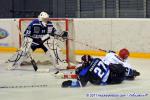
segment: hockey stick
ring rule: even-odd
[[[30,60],[33,67],[36,72],[38,68],[36,63],[34,59],[32,57],[30,53],[29,56],[31,60]],[[16,22],[16,19],[14,19],[15,24],[19,32],[19,36],[21,39],[22,34],[21,30],[18,26]]]
[[[65,39],[69,41],[70,39],[70,41],[74,41],[76,43],[81,44],[86,46],[100,51],[107,52],[107,50],[102,49],[88,44],[84,43],[80,41],[78,41],[74,39],[66,37],[67,38],[62,38]],[[61,25],[57,23],[56,22],[56,27],[59,26],[57,27],[61,27]],[[60,28],[59,31],[63,32],[62,28],[61,30]],[[60,36],[59,36],[57,37],[62,37]],[[66,31],[68,31],[67,29]],[[61,41],[61,40],[60,39],[60,41]]]
[[[68,38],[67,39],[75,42],[76,43],[89,47],[100,51],[107,52],[109,51],[102,49],[95,46],[90,45],[86,43],[72,39]]]
[[[30,53],[30,56],[29,56],[31,60],[31,63],[35,71],[37,71],[38,68],[36,63],[34,59],[32,57]]]
[[[62,38],[68,40],[69,40],[82,45],[95,49],[100,51],[107,52],[109,51],[102,49],[95,46],[90,45],[86,43],[79,41],[76,40],[71,38],[65,37],[67,38]],[[58,35],[57,37],[62,37]],[[58,39],[61,41],[63,40]]]

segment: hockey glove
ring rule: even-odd
[[[71,80],[66,80],[68,81],[64,81],[61,86],[62,87],[64,88],[69,87],[71,86],[72,82]]]
[[[68,35],[68,32],[67,31],[63,31],[62,33],[62,37],[63,39],[67,39]]]
[[[125,70],[129,70],[129,75],[128,75],[124,78],[127,80],[134,80],[136,76],[140,76],[140,72],[137,71],[132,69],[127,69]]]
[[[140,72],[139,72],[135,70],[133,70],[133,76],[140,76]]]
[[[79,84],[81,84],[79,80],[73,80],[75,81],[69,80],[68,81],[64,81],[61,86],[62,88],[73,87],[81,87],[81,85]]]

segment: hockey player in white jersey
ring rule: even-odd
[[[124,48],[120,50],[118,55],[113,51],[109,51],[106,55],[102,60],[106,65],[116,64],[120,64],[125,67],[126,67],[127,72],[126,73],[126,78],[132,80],[137,76],[138,76],[141,74],[135,70],[131,70],[132,69],[133,69],[131,65],[127,62],[128,57],[130,54],[128,50],[129,49]],[[134,76],[132,76],[134,75],[130,76],[131,71],[132,71],[136,74]]]
[[[127,61],[129,54],[130,54],[128,50],[124,48],[125,49],[122,49],[120,50],[118,55],[113,51],[109,51],[103,59],[102,59],[104,63],[108,65],[111,64],[123,64],[121,65],[125,66],[129,68],[133,68],[132,67],[131,65],[127,63]]]
[[[21,62],[27,58],[30,54],[30,50],[34,51],[38,48],[44,49],[43,50],[47,56],[49,56],[51,63],[52,61],[53,66],[57,66],[57,63],[55,55],[53,51],[51,50],[49,50],[48,46],[45,42],[49,40],[52,37],[61,37],[62,39],[66,39],[68,35],[68,32],[65,31],[61,32],[57,31],[54,27],[52,23],[52,22],[49,21],[49,15],[45,12],[41,12],[38,17],[38,18],[33,20],[28,26],[24,33],[24,40],[22,46],[18,52],[17,51],[16,58],[12,58],[15,59],[13,63],[10,68],[10,69],[14,69],[21,64]]]

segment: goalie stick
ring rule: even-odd
[[[31,63],[35,71],[37,71],[38,68],[36,63],[34,59],[32,57],[30,53],[30,55]]]

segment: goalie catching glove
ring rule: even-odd
[[[67,39],[68,35],[68,32],[67,31],[63,31],[61,34],[61,36],[63,39]]]

